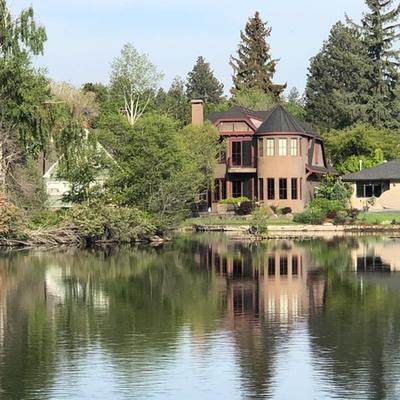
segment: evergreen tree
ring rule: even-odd
[[[370,12],[365,14],[362,20],[361,30],[372,66],[369,77],[370,84],[368,89],[369,95],[367,106],[367,110],[369,117],[369,122],[376,126],[396,127],[400,125],[398,119],[400,113],[398,97],[400,51],[394,48],[394,44],[400,37],[398,20],[400,13],[400,5],[393,7],[393,0],[365,0]]]
[[[230,64],[234,71],[233,79],[234,85],[234,90],[247,89],[257,89],[271,94],[275,97],[279,97],[287,85],[279,85],[272,82],[275,73],[278,60],[272,58],[270,54],[270,47],[267,40],[271,33],[271,28],[264,23],[261,18],[259,12],[256,12],[254,17],[250,18],[245,27],[245,31],[241,33],[241,42],[239,46],[237,58],[231,57]]]
[[[164,90],[160,89],[156,97],[156,105],[160,111],[175,119],[179,122],[182,127],[188,124],[190,119],[190,103],[186,94],[185,87],[185,82],[179,77],[175,77],[167,93]]]
[[[201,99],[207,103],[220,103],[223,93],[223,84],[218,81],[209,65],[201,55],[194,66],[192,71],[188,75],[186,89],[187,97],[192,100],[195,99]]]
[[[307,120],[324,129],[340,129],[350,126],[356,122],[365,121],[367,117],[366,111],[367,95],[365,91],[368,85],[368,79],[370,68],[370,61],[365,47],[361,39],[360,33],[353,27],[338,23],[333,26],[328,39],[323,45],[321,50],[311,61],[306,88],[306,106]]]

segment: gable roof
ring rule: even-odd
[[[266,119],[261,126],[257,129],[256,134],[280,133],[278,132],[286,133],[290,132],[297,133],[302,133],[316,138],[320,138],[316,131],[307,124],[297,119],[280,105],[278,105],[270,112]]]
[[[358,172],[345,175],[342,179],[349,182],[356,181],[382,180],[395,180],[400,179],[400,158],[377,166],[372,168],[365,169]]]
[[[213,123],[215,123],[220,120],[226,119],[227,120],[233,120],[237,119],[240,120],[254,118],[263,121],[268,117],[271,111],[254,111],[241,106],[235,105],[225,112],[214,112],[209,114],[207,118],[209,120]]]

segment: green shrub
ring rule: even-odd
[[[281,211],[282,215],[285,215],[292,214],[292,208],[290,207],[283,207]]]
[[[219,203],[222,204],[231,204],[236,205],[243,202],[249,202],[250,200],[246,197],[242,196],[242,197],[233,198],[229,198],[221,200]]]
[[[37,229],[53,227],[60,225],[63,221],[65,216],[65,210],[44,210],[33,213],[31,217],[29,223],[29,227],[32,229]]]
[[[310,208],[308,209],[307,209],[303,212],[295,215],[294,218],[294,222],[302,224],[307,224],[316,225],[321,224],[324,220],[326,216],[326,213],[320,209],[316,208]]]
[[[322,211],[326,214],[333,212],[337,213],[337,212],[346,210],[346,206],[340,201],[336,200],[331,200],[323,198],[315,198],[311,203],[309,208],[318,209]]]
[[[105,206],[90,206],[78,205],[69,210],[64,221],[77,227],[84,240],[88,242],[93,242],[101,240],[108,240],[128,243],[140,240],[147,239],[156,233],[156,228],[153,219],[149,214],[133,208]]]
[[[9,239],[22,239],[26,236],[24,232],[26,228],[25,219],[22,211],[13,204],[3,197],[0,197],[0,236]]]
[[[268,224],[269,218],[271,214],[269,208],[270,207],[260,207],[256,209],[255,209],[253,213],[252,214],[251,223],[254,228],[256,228],[256,231],[261,234],[264,234],[268,232]]]
[[[238,206],[236,210],[236,214],[241,215],[249,215],[254,211],[255,207],[255,202],[253,201],[242,201]]]

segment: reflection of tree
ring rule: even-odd
[[[329,249],[327,244],[322,242],[315,249],[315,243],[312,253],[315,259],[322,260],[327,278],[327,282],[323,312],[310,318],[309,324],[310,328],[315,362],[322,371],[323,375],[331,378],[337,389],[337,395],[346,398],[369,398],[373,399],[394,398],[395,385],[400,375],[400,371],[395,369],[394,365],[399,365],[400,358],[397,352],[393,353],[393,346],[397,347],[400,339],[400,310],[398,306],[400,295],[396,293],[390,293],[380,287],[365,286],[354,277],[348,274],[352,264],[350,251],[354,246],[354,241],[342,240]]]
[[[38,397],[45,398],[58,374],[58,368],[75,367],[97,347],[117,371],[122,386],[149,379],[149,369],[166,370],[187,334],[192,340],[191,347],[206,352],[214,345],[208,338],[221,331],[228,332],[233,344],[243,396],[261,398],[271,394],[279,352],[295,330],[296,322],[308,321],[314,359],[323,375],[331,378],[339,393],[348,398],[356,390],[372,398],[384,398],[396,393],[395,381],[400,375],[396,367],[400,362],[396,349],[400,340],[400,311],[397,306],[400,296],[377,287],[363,286],[348,271],[351,267],[351,251],[358,246],[359,240],[310,241],[306,242],[277,241],[257,244],[230,241],[224,236],[186,236],[160,249],[124,249],[107,252],[22,253],[0,258],[0,310],[6,330],[0,332],[0,388],[7,399]],[[270,268],[273,259],[275,269]]]
[[[4,316],[4,323],[2,335],[2,345],[0,349],[0,392],[10,399],[34,398],[33,394],[49,385],[54,376],[55,354],[55,337],[51,322],[48,318],[48,309],[44,300],[44,289],[43,285],[45,269],[35,263],[31,263],[29,257],[19,254],[0,257],[0,272],[1,290],[0,294],[1,310]]]

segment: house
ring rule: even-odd
[[[244,196],[261,203],[281,208],[289,207],[295,212],[302,211],[314,196],[315,189],[322,176],[333,171],[328,167],[325,155],[323,139],[308,125],[298,120],[281,106],[277,106],[269,111],[253,111],[239,106],[235,106],[225,112],[218,112],[212,113],[207,117],[218,129],[222,140],[226,145],[226,151],[221,154],[215,177],[215,188],[210,197],[210,205],[214,210],[216,205],[221,199]],[[192,104],[192,115],[194,124],[202,123],[202,102],[195,100]]]
[[[59,169],[60,161],[56,154],[56,153],[52,145],[47,158],[41,156],[39,159],[39,167],[43,174],[43,178],[48,198],[47,201],[47,206],[50,208],[65,208],[70,207],[73,205],[66,202],[64,198],[67,193],[71,190],[71,185],[67,180],[60,178]],[[115,162],[111,154],[98,142],[96,142],[96,151],[103,155],[105,159],[111,160],[111,162]],[[108,171],[103,169],[102,169],[97,176],[95,184],[102,186],[107,178]],[[88,129],[85,128],[86,136],[90,135]]]
[[[384,163],[375,167],[362,170],[358,172],[343,176],[343,181],[351,183],[353,187],[353,193],[351,199],[351,207],[362,210],[367,208],[376,209],[393,209],[400,210],[400,159]]]

